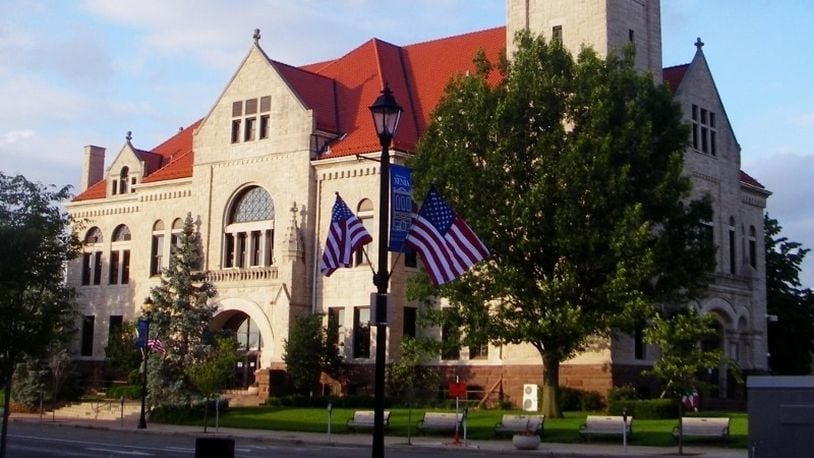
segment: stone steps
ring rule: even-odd
[[[58,409],[53,413],[56,417],[69,418],[98,419],[96,420],[118,420],[122,416],[127,417],[140,414],[140,403],[132,402],[125,402],[122,410],[121,404],[117,401],[87,402],[74,403]]]

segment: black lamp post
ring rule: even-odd
[[[149,340],[149,328],[153,302],[151,298],[146,298],[142,308],[142,312],[145,317],[146,321],[144,341],[144,346],[142,347],[143,355],[142,391],[141,400],[141,410],[137,429],[144,429],[147,427],[146,422],[145,411],[147,388],[147,365],[150,349],[148,344]]]
[[[374,125],[382,148],[380,162],[380,192],[378,254],[378,268],[373,280],[377,290],[375,305],[376,342],[374,392],[374,420],[372,458],[384,458],[384,381],[386,349],[387,315],[387,300],[389,279],[388,266],[388,246],[390,168],[389,147],[397,128],[402,109],[396,102],[389,87],[386,83],[382,93],[369,108],[372,114]]]

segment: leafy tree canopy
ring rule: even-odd
[[[468,340],[502,343],[529,343],[539,350],[544,362],[544,414],[560,416],[555,394],[559,363],[584,349],[589,336],[609,334],[613,328],[627,328],[651,315],[654,302],[679,302],[703,288],[706,273],[713,265],[713,248],[698,224],[712,217],[709,199],[689,200],[691,183],[682,173],[684,147],[690,134],[669,91],[633,68],[633,50],[601,60],[591,49],[584,49],[576,60],[557,42],[547,43],[526,33],[518,36],[517,50],[511,61],[501,60],[499,67],[477,56],[478,73],[456,78],[450,83],[412,160],[417,196],[433,182],[490,249],[492,256],[471,273],[438,289],[431,289],[423,278],[410,287],[413,297],[443,296],[458,312]],[[499,83],[489,76],[493,71],[500,71]]]
[[[799,276],[803,260],[810,250],[799,243],[780,236],[782,228],[778,222],[767,215],[764,217],[765,237],[767,296],[767,313],[777,316],[777,321],[770,321],[768,330],[769,358],[770,368],[774,373],[788,375],[805,375],[811,373],[814,348],[814,293],[808,288],[802,288]]]
[[[336,377],[341,370],[342,361],[336,346],[329,343],[326,330],[322,326],[322,314],[310,314],[296,317],[291,326],[288,339],[284,343],[284,350],[283,359],[286,364],[287,375],[294,391],[299,394],[310,395],[318,385],[322,371]]]
[[[12,392],[11,383],[16,365],[26,359],[42,358],[49,347],[70,329],[74,327],[75,317],[74,291],[66,286],[64,279],[64,264],[78,255],[81,245],[79,238],[70,229],[70,218],[59,205],[71,196],[69,186],[58,189],[29,181],[21,175],[9,176],[0,171],[0,268],[0,375],[4,380],[7,393],[5,415],[9,413],[8,402]],[[0,456],[5,456],[6,423],[4,420]]]

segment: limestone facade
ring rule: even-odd
[[[68,266],[68,282],[77,288],[84,318],[75,351],[79,361],[101,362],[110,327],[138,318],[142,302],[159,283],[158,266],[166,267],[173,235],[188,212],[193,216],[203,242],[203,268],[217,289],[217,314],[210,326],[214,329],[227,327],[243,333],[245,359],[239,363],[244,385],[255,383],[267,394],[271,371],[283,369],[283,347],[291,321],[297,314],[320,313],[339,327],[339,342],[347,361],[360,370],[346,391],[370,391],[376,329],[368,324],[373,271],[363,256],[355,257],[353,267],[337,271],[329,278],[319,275],[319,262],[337,192],[375,236],[366,249],[375,259],[377,248],[379,165],[373,161],[379,150],[367,108],[387,80],[405,109],[405,116],[393,146],[394,163],[400,163],[412,151],[449,72],[426,79],[420,68],[428,66],[436,47],[467,45],[467,55],[503,36],[507,42],[523,26],[548,36],[557,25],[568,48],[591,44],[604,53],[633,39],[640,68],[669,83],[690,124],[696,124],[696,143],[687,147],[685,166],[698,194],[709,193],[714,197],[715,218],[709,223],[718,248],[718,265],[708,297],[695,306],[718,315],[721,328],[721,348],[748,370],[766,370],[765,276],[763,253],[763,213],[769,192],[740,169],[740,149],[699,44],[691,64],[662,71],[659,2],[639,0],[507,0],[507,27],[400,48],[374,39],[335,61],[296,68],[271,60],[260,46],[258,32],[246,56],[206,115],[149,152],[134,147],[131,135],[104,172],[104,148],[89,146],[85,152],[80,193],[67,207],[87,239],[86,254]],[[445,377],[460,376],[481,391],[502,392],[506,399],[519,403],[525,383],[540,383],[542,374],[541,356],[529,345],[461,349],[460,356],[433,363]],[[616,384],[637,382],[635,374],[652,363],[655,353],[634,336],[623,335],[593,343],[590,350],[563,364],[561,378],[566,385],[603,393]],[[417,329],[414,320],[419,305],[405,301],[405,286],[408,275],[423,274],[408,260],[391,252],[389,262],[393,267],[388,308],[388,360],[399,358],[399,343],[407,333],[440,338],[440,329]],[[725,395],[726,374],[718,375]],[[433,93],[422,84],[438,86]]]

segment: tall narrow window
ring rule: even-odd
[[[404,307],[403,330],[403,336],[415,339],[417,334],[417,307]]]
[[[338,346],[342,346],[343,342],[342,338],[345,322],[345,307],[330,307],[329,310],[328,317],[327,338],[329,343]]]
[[[752,268],[757,268],[757,247],[756,230],[754,226],[749,226],[749,237],[748,241],[749,249],[749,261]]]
[[[119,182],[119,190],[120,194],[125,194],[127,193],[129,178],[129,168],[125,166],[121,169],[120,173]]]
[[[353,347],[354,347],[353,357],[358,358],[370,358],[370,327],[369,323],[370,319],[370,311],[369,307],[354,307]]]
[[[82,255],[81,285],[99,285],[101,278],[102,231],[97,227],[92,227],[86,234],[84,240],[84,251]]]
[[[110,256],[109,279],[109,284],[125,284],[129,283],[130,246],[131,235],[128,227],[122,224],[116,227],[113,233],[112,239]]]
[[[151,248],[150,267],[150,275],[152,276],[159,275],[163,266],[164,240],[164,225],[162,221],[159,220],[154,223],[153,227]]]
[[[108,328],[108,346],[111,341],[111,337],[115,335],[121,331],[123,323],[123,315],[110,315],[109,319]]]
[[[371,229],[374,208],[371,200],[366,198],[358,203],[356,215],[370,233]],[[368,262],[364,255],[364,246],[361,246],[354,254],[353,266],[357,266],[369,263]]]
[[[222,264],[225,268],[234,267],[242,268],[251,267],[262,267],[271,265],[273,260],[274,206],[271,197],[265,189],[256,186],[247,189],[239,194],[230,205],[228,223],[225,229],[222,259]]]
[[[81,333],[81,356],[93,356],[94,332],[95,316],[89,315],[83,318]]]
[[[552,27],[552,41],[556,41],[562,43],[562,27],[561,25],[557,25]]]
[[[635,43],[635,33],[633,29],[629,29],[628,38],[630,43]]]
[[[643,335],[643,329],[641,326],[637,326],[634,332],[634,358],[637,360],[641,360],[645,359],[645,347]]]
[[[441,358],[444,360],[455,360],[460,359],[460,355],[459,332],[454,328],[447,324],[444,324],[441,331],[442,335],[442,349]]]
[[[691,110],[692,132],[692,141],[693,149],[713,156],[717,155],[717,142],[716,119],[715,113],[697,105],[692,105]]]
[[[734,217],[730,217],[729,220],[728,236],[729,248],[729,269],[731,274],[737,274],[736,249],[736,237],[735,222]]]

